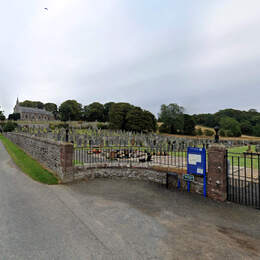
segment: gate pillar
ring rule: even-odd
[[[227,168],[226,157],[226,149],[224,145],[218,144],[213,144],[209,146],[208,151],[208,166],[207,187],[207,193],[208,197],[214,199],[214,200],[225,201],[227,198],[227,181],[226,172]]]

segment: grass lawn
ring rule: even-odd
[[[2,135],[0,135],[0,139],[4,145],[9,154],[12,158],[16,165],[26,174],[36,181],[46,184],[58,184],[58,179],[50,172],[42,167],[38,162],[27,155],[24,151]]]
[[[248,150],[248,146],[239,146],[241,147],[237,147],[229,148],[228,151],[232,153],[243,153],[247,151]],[[251,149],[254,153],[255,151],[255,145],[251,145]]]
[[[231,165],[236,166],[258,169],[258,168],[260,164],[260,156],[253,154],[254,155],[249,154],[251,153],[247,154],[246,153],[248,149],[248,146],[240,146],[242,147],[237,147],[229,148],[228,151],[228,158],[231,164]],[[255,145],[252,145],[251,148],[252,152],[255,153]]]

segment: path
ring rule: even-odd
[[[141,259],[260,259],[260,211],[228,203],[218,203],[202,197],[185,193],[168,191],[164,187],[148,183],[133,181],[96,179],[92,181],[69,185],[47,186],[35,182],[19,171],[14,165],[0,142],[0,259]]]

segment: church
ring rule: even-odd
[[[37,121],[47,121],[54,120],[54,116],[53,113],[49,112],[44,109],[40,109],[36,108],[26,107],[20,106],[20,104],[18,98],[16,104],[14,108],[14,113],[19,113],[20,115],[20,120]]]

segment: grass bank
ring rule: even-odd
[[[54,184],[58,184],[58,179],[50,172],[42,167],[38,162],[27,155],[23,150],[6,138],[4,136],[0,135],[0,139],[11,157],[15,163],[23,172],[29,176],[34,180],[42,183],[51,185]]]

